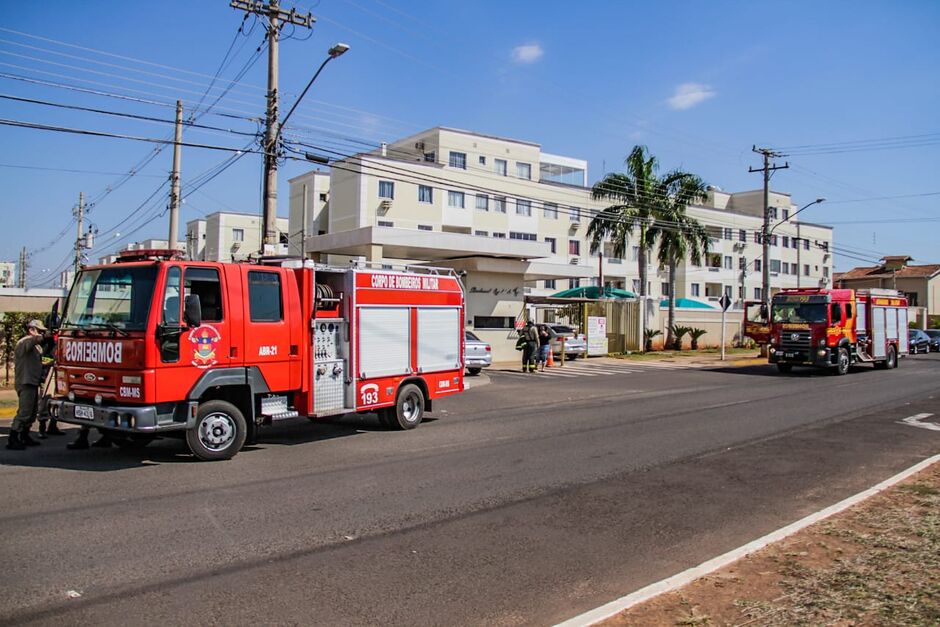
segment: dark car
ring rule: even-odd
[[[475,334],[470,331],[465,331],[465,357],[464,362],[467,370],[470,375],[478,375],[482,369],[490,366],[492,362],[492,358],[491,345],[479,339]]]
[[[929,329],[925,331],[930,339],[930,350],[934,352],[940,352],[940,329]]]
[[[910,354],[927,353],[930,351],[930,338],[924,331],[916,329],[909,329],[909,348]]]

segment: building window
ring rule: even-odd
[[[448,204],[450,207],[461,208],[465,208],[465,194],[462,192],[452,191],[448,191]]]
[[[557,242],[556,238],[552,237],[545,237],[545,243],[549,244],[550,248],[552,254],[556,254],[556,250]]]
[[[494,232],[492,235],[493,238],[500,239],[506,239],[506,234],[502,232]]]
[[[707,253],[705,261],[706,261],[706,266],[710,268],[716,268],[720,269],[722,266],[722,256],[717,253]]]
[[[474,329],[514,329],[515,319],[512,317],[486,316],[474,316]]]
[[[482,230],[476,230],[474,233],[475,236],[488,237],[489,235],[488,231]]]
[[[433,203],[433,189],[431,186],[423,185],[418,185],[418,201],[422,203]]]
[[[789,219],[790,214],[789,209],[782,209],[783,222]]]
[[[762,260],[760,259],[755,259],[754,262],[754,268],[755,272],[761,272],[762,270]]]
[[[732,228],[728,227],[726,227],[725,229],[724,227],[723,235],[725,240],[732,240],[733,238],[733,232]]]
[[[569,240],[568,254],[572,256],[580,256],[580,240]]]
[[[282,298],[279,274],[274,272],[248,271],[249,310],[250,320],[254,322],[274,322],[282,320]]]
[[[761,242],[761,234],[759,231],[755,231],[753,236],[754,242],[760,244]]]
[[[778,236],[776,235],[771,235],[770,238],[770,245],[773,246],[777,246],[778,244]]]
[[[821,243],[821,246],[822,250],[828,252],[829,248],[829,243],[826,241],[825,241]]]
[[[240,228],[233,228],[232,233],[232,238],[234,242],[244,242],[244,229]]]
[[[809,250],[810,248],[810,243],[808,239],[803,239],[803,242],[804,250]]]
[[[507,176],[507,161],[502,159],[494,159],[494,170],[497,175]]]
[[[782,269],[781,271],[783,275],[789,274],[789,263],[787,262],[783,262],[782,265]]]
[[[580,222],[581,214],[581,209],[577,207],[569,207],[569,221],[574,222]]]
[[[475,204],[476,209],[484,211],[489,211],[489,196],[485,194],[477,194]]]
[[[829,268],[828,266],[824,266],[823,269],[823,277],[829,278]]]
[[[531,178],[531,165],[527,163],[521,162],[517,162],[517,177],[521,179],[530,180]]]
[[[433,231],[433,227],[430,225],[423,225],[419,224],[418,226],[418,230],[427,231]]]
[[[668,297],[669,295],[669,283],[667,282],[662,282],[661,285],[661,292],[663,297]]]
[[[531,216],[531,201],[528,200],[518,199],[516,201],[516,214],[526,216]]]
[[[768,210],[769,217],[774,220],[777,220],[778,216],[778,212],[776,207],[769,207]]]
[[[554,279],[548,279],[544,281],[544,288],[549,289],[556,289],[556,280]]]
[[[543,217],[553,219],[558,219],[558,205],[555,203],[546,202],[543,206]]]
[[[758,287],[754,287],[754,299],[760,301],[762,300],[762,288]]]
[[[533,233],[520,232],[516,232],[510,231],[509,235],[509,239],[517,240],[532,241],[537,241],[537,235]]]
[[[733,260],[731,256],[724,256],[724,268],[727,269],[732,269],[733,267]]]
[[[738,269],[743,271],[746,270],[746,258],[744,257],[739,257]]]
[[[742,242],[746,242],[747,240],[747,234],[746,230],[740,228],[739,233],[739,241]]]
[[[386,181],[380,180],[378,190],[378,197],[386,199],[394,199],[394,183],[391,181]]]
[[[569,288],[575,288],[580,287],[580,279],[569,279]]]
[[[452,167],[462,169],[466,169],[466,153],[459,152],[455,152],[451,151],[449,154],[449,166]]]
[[[424,153],[423,157],[425,162],[432,162],[432,163],[436,161],[436,153],[432,151],[433,152],[430,152]]]
[[[502,196],[494,196],[493,201],[494,207],[494,211],[500,213],[506,213],[506,197]]]
[[[638,261],[639,251],[639,247],[637,246],[633,246],[632,248],[632,252],[631,261],[635,261],[634,262]]]
[[[724,288],[724,295],[728,297],[730,299],[732,298],[732,294],[733,286],[729,285],[725,285]]]
[[[480,165],[486,165],[486,157],[481,155],[478,159]]]
[[[695,297],[699,297],[700,295],[700,284],[696,283],[692,283],[690,286],[691,290],[691,296]]]
[[[787,236],[782,236],[782,239],[781,246],[785,248],[789,248],[790,246],[789,237]]]
[[[640,280],[638,279],[633,279],[632,282],[633,293],[639,294],[640,292]]]
[[[393,227],[394,225],[395,224],[391,221],[383,220],[379,220],[376,224],[380,227]]]
[[[804,276],[810,276],[810,265],[808,264],[804,264],[803,268],[803,272]]]
[[[326,193],[323,193],[319,194],[319,200],[322,202],[326,202],[327,200],[327,195]]]
[[[771,272],[779,273],[781,269],[781,264],[780,260],[772,259],[769,261],[770,265],[769,269]]]
[[[745,289],[743,286],[739,286],[738,289],[738,298],[742,300],[745,298]]]

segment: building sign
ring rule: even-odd
[[[606,317],[597,317],[587,316],[587,344],[589,356],[602,356],[608,354],[607,322]]]

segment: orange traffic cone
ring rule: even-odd
[[[551,350],[549,350],[546,362],[546,367],[550,367],[554,366],[553,353]]]

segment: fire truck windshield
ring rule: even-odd
[[[158,269],[154,266],[115,266],[99,269],[86,270],[80,273],[70,293],[63,322],[63,328],[130,330],[145,330]]]
[[[821,303],[815,304],[803,303],[799,304],[793,303],[774,303],[772,306],[772,321],[775,323],[827,323],[827,306]]]

